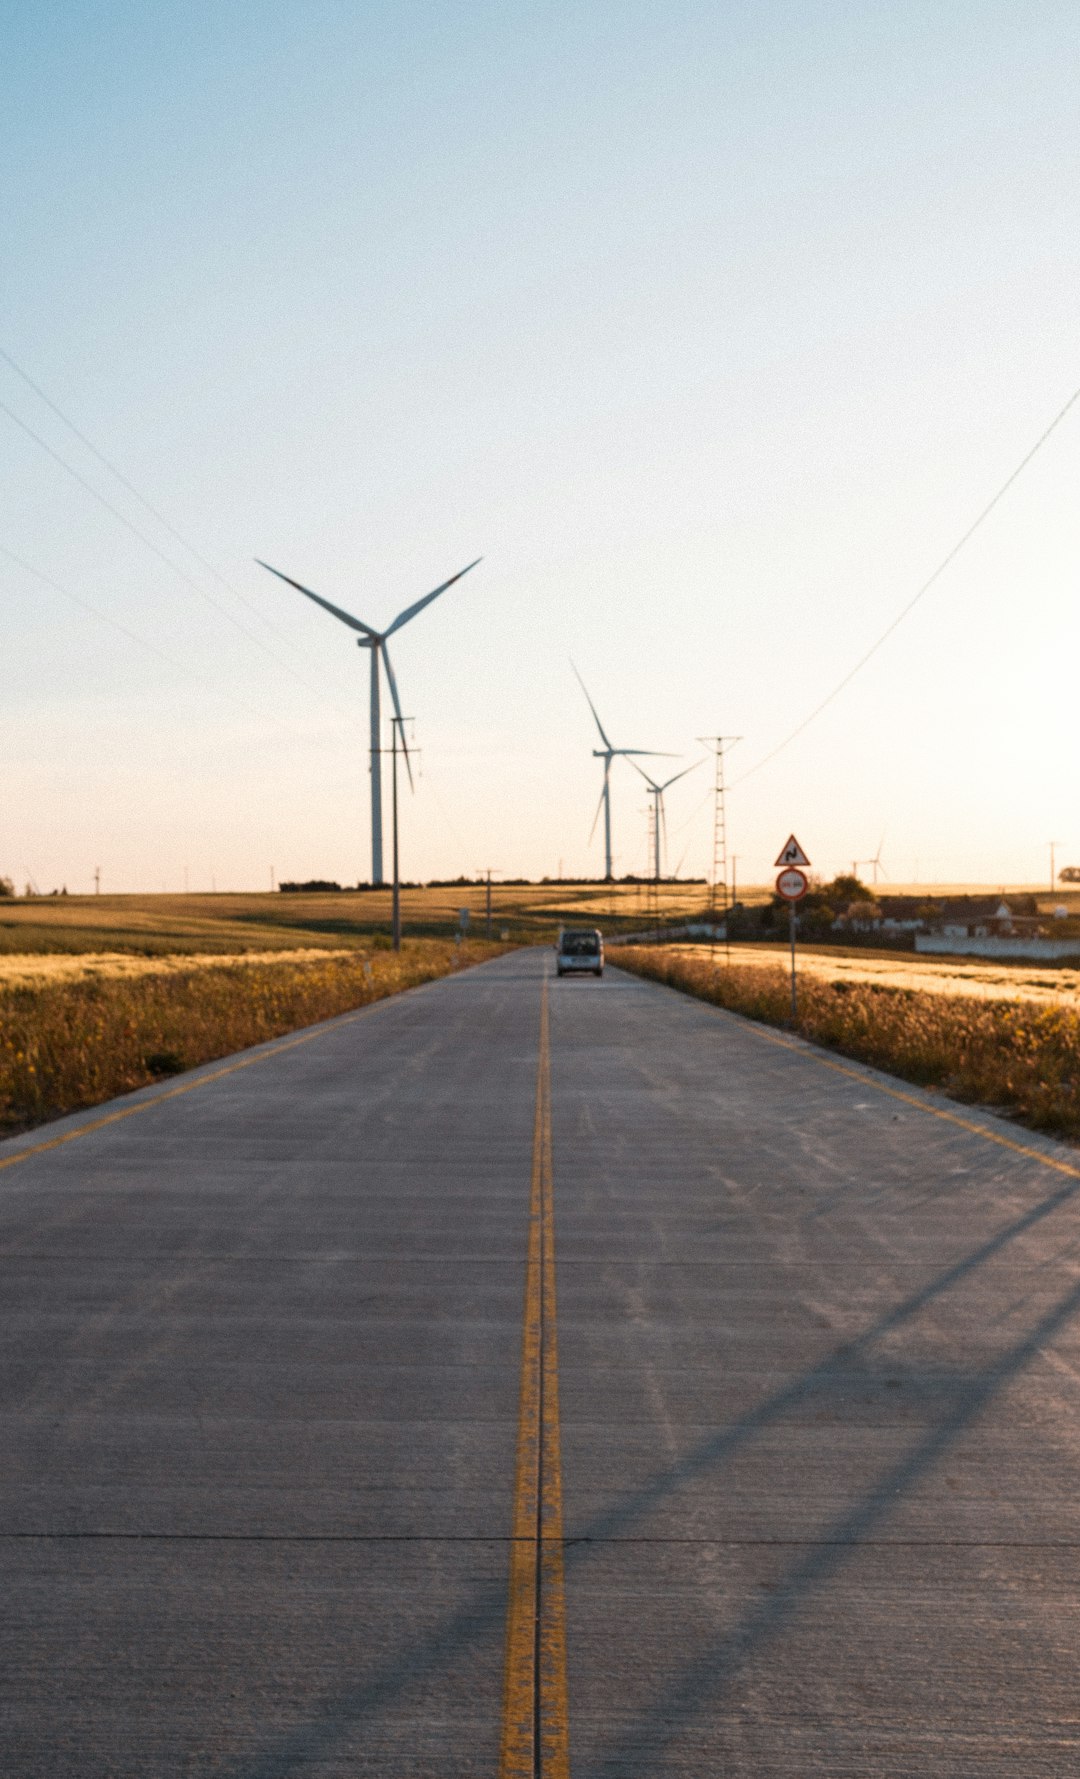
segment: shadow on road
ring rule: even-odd
[[[665,1750],[705,1707],[715,1707],[727,1687],[761,1649],[790,1623],[802,1604],[829,1583],[869,1534],[899,1507],[1000,1392],[1023,1371],[1080,1310],[1080,1283],[1073,1284],[1025,1333],[980,1370],[927,1373],[920,1402],[931,1406],[935,1423],[915,1438],[909,1451],[860,1491],[846,1511],[800,1542],[803,1553],[774,1582],[767,1596],[756,1602],[719,1637],[697,1649],[693,1660],[623,1727],[618,1740],[589,1764],[588,1779],[626,1779],[654,1771]],[[879,1344],[1078,1197],[1080,1183],[1073,1182],[1054,1191],[884,1313],[859,1335],[845,1342],[743,1416],[709,1435],[678,1461],[574,1531],[565,1544],[567,1582],[597,1547],[624,1536],[688,1482],[706,1476],[721,1481],[724,1466],[755,1437],[816,1395],[832,1393],[898,1369],[894,1354],[884,1363],[874,1350]],[[503,1637],[507,1586],[502,1580],[477,1589],[469,1602],[426,1635],[390,1656],[357,1688],[319,1702],[306,1722],[279,1734],[226,1769],[230,1779],[283,1779],[326,1757],[333,1747],[482,1640]],[[919,1370],[901,1366],[906,1383],[918,1382]]]

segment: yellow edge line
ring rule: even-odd
[[[720,1007],[714,1002],[702,1002],[714,1012],[731,1015],[742,1020],[757,1038],[791,1052],[806,1056],[819,1065],[857,1081],[876,1091],[1024,1157],[1073,1178],[1080,1179],[1080,1167],[1018,1142],[983,1125],[940,1107],[911,1093],[882,1084],[864,1071],[875,1067],[868,1064],[853,1068],[822,1054],[809,1038],[797,1043],[765,1028],[758,1022],[729,1008]]]
[[[542,991],[523,1320],[522,1352],[506,1635],[499,1779],[569,1779],[562,1515],[557,1363],[551,1134],[549,1018],[546,978]]]
[[[249,1056],[132,1105],[128,1106],[82,1125],[77,1129],[41,1142],[0,1160],[0,1171],[124,1120],[254,1065],[272,1055],[277,1055],[311,1041],[322,1034],[328,1021],[318,1027],[286,1041],[270,1040],[271,1048],[261,1049],[257,1054]],[[359,1014],[337,1016],[336,1024],[351,1023]]]

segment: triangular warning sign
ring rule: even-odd
[[[787,867],[807,867],[811,864],[793,833],[789,838],[775,862],[776,868]]]

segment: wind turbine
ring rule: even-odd
[[[883,831],[877,851],[873,858],[863,862],[871,866],[873,873],[873,884],[876,889],[878,882],[879,872],[884,870],[881,857],[882,848],[885,836]]]
[[[614,758],[626,756],[660,757],[650,750],[617,748],[612,745],[601,723],[596,709],[576,667],[571,660],[571,665],[588,703],[604,745],[602,749],[593,749],[593,756],[604,760],[604,774],[602,790],[589,838],[591,842],[601,808],[604,812],[605,858],[605,882],[611,882],[613,878],[612,859],[610,787],[611,764]]]
[[[401,728],[402,744],[411,787],[413,783],[411,765],[405,743],[402,712],[396,683],[387,647],[387,639],[457,581],[482,559],[478,559],[401,612],[385,631],[379,632],[260,559],[255,560],[270,572],[325,609],[354,631],[361,632],[358,647],[370,650],[370,712],[372,884],[379,887],[383,884],[381,766],[380,659],[384,667],[395,714]]]
[[[649,793],[654,799],[653,838],[654,852],[654,881],[659,884],[661,877],[661,828],[663,828],[666,843],[666,819],[663,802],[663,794],[671,785],[694,770],[703,763],[700,759],[659,785],[636,761],[632,762],[649,787]]]
[[[876,889],[878,884],[879,872],[884,870],[881,855],[882,848],[885,836],[883,831],[876,854],[871,858],[860,861],[856,860],[852,861],[852,875],[857,877],[860,866],[865,865],[871,867],[873,871],[873,885]]]

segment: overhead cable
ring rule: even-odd
[[[896,616],[852,667],[819,704],[766,755],[734,781],[734,785],[741,784],[768,765],[814,722],[851,682],[946,571],[1010,489],[1080,398],[1078,387],[1036,441],[938,565]]]
[[[0,345],[0,357],[95,458],[192,557],[203,569],[213,577],[275,634],[288,643],[288,639],[276,625],[199,551],[93,442],[10,354]]]
[[[329,703],[324,692],[310,682],[287,662],[283,661],[267,644],[202,587],[86,478],[4,402],[0,399],[0,410],[93,498],[161,561],[198,596],[281,668],[323,701]]]
[[[72,591],[1,543],[0,554],[40,582],[151,653],[170,666],[190,677],[190,668],[156,644],[124,624],[82,596]],[[206,686],[206,691],[263,722],[269,722],[283,734],[288,733],[282,726],[279,719],[259,710],[234,694],[216,687]]]

